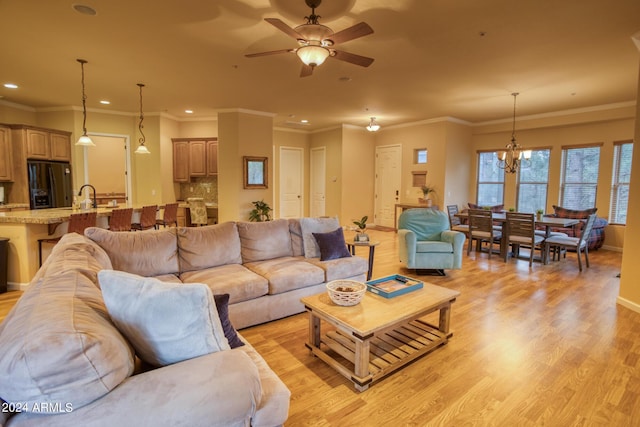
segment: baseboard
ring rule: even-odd
[[[616,300],[617,303],[635,312],[640,313],[640,304],[633,302],[622,297],[618,296]]]
[[[7,290],[10,291],[26,291],[29,286],[29,283],[18,283],[11,282],[7,283]]]
[[[623,252],[623,248],[619,247],[612,246],[606,245],[604,245],[600,248],[602,249],[617,252]]]

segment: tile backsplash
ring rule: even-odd
[[[202,197],[205,202],[218,202],[218,187],[217,176],[205,177],[194,178],[188,183],[180,183],[180,199],[185,200],[190,197]]]

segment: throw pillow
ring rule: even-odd
[[[312,233],[318,244],[320,251],[320,260],[322,261],[348,257],[351,256],[346,245],[342,228],[337,228],[336,230],[326,233]]]
[[[340,227],[337,217],[331,218],[300,218],[300,224],[302,233],[304,252],[305,258],[315,258],[320,257],[320,250],[316,240],[312,233],[323,233],[328,232]]]
[[[559,206],[553,205],[554,213],[556,217],[564,218],[581,219],[585,219],[589,217],[589,215],[593,214],[597,212],[597,208],[593,208],[582,210],[577,210],[564,208]]]
[[[220,294],[214,295],[214,299],[224,334],[228,341],[231,348],[236,348],[244,345],[244,342],[239,337],[229,318],[228,311],[229,294]]]
[[[164,366],[218,351],[231,349],[223,330],[211,290],[206,284],[184,284],[168,283],[119,271],[101,270],[98,275],[105,303],[110,316],[121,333],[126,337],[142,360],[154,366]]]

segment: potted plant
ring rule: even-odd
[[[368,216],[364,216],[358,221],[353,221],[353,225],[354,223],[358,228],[357,234],[356,235],[354,239],[354,241],[362,242],[366,242],[369,241],[369,236],[365,233],[366,227],[366,223],[368,219]]]
[[[431,207],[432,205],[432,201],[428,196],[429,194],[434,193],[435,193],[435,187],[433,186],[427,185],[423,185],[422,184],[421,189],[423,193],[423,198],[418,200],[420,203],[424,203],[427,207]]]
[[[538,209],[536,212],[536,217],[539,222],[542,218],[543,213],[544,213],[543,209]]]
[[[253,222],[257,222],[270,221],[271,219],[270,213],[272,209],[268,204],[262,200],[258,201],[253,201],[252,203],[254,207],[249,214],[249,220]]]

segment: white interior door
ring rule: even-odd
[[[326,173],[326,148],[324,147],[311,148],[310,169],[310,177],[311,197],[310,216],[314,217],[325,216],[326,185],[325,181]]]
[[[395,228],[394,219],[395,204],[398,203],[401,187],[401,168],[402,148],[399,144],[392,146],[384,146],[376,148],[376,162],[375,167],[376,171],[375,186],[376,195],[375,200],[375,224],[382,226]]]
[[[304,175],[303,148],[287,147],[281,147],[280,150],[280,218],[299,218],[303,216],[303,179]]]

